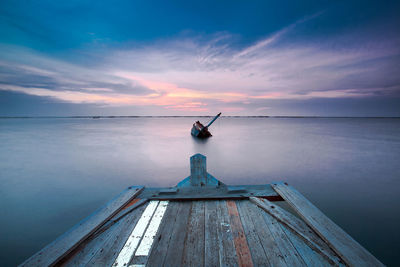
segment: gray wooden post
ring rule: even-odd
[[[190,159],[191,174],[190,179],[190,185],[193,186],[203,186],[207,185],[207,177],[206,162],[206,158],[204,155],[198,154],[194,154]]]

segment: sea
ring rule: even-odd
[[[0,118],[0,266],[14,266],[21,263],[130,185],[144,185],[150,187],[173,186],[190,174],[189,157],[197,153],[207,156],[207,171],[226,184],[265,184],[275,181],[285,181],[297,189],[330,218],[386,265],[393,266],[398,264],[400,245],[400,118],[242,117],[220,117],[210,128],[213,136],[206,140],[197,140],[189,134],[194,121],[208,122],[212,118],[204,117],[77,117],[73,118]]]

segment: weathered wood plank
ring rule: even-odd
[[[250,251],[245,234],[243,228],[237,207],[235,201],[230,200],[226,201],[232,232],[237,258],[238,256],[238,265],[241,267],[250,267],[254,266],[253,263]]]
[[[136,198],[132,200],[126,205],[124,207],[122,210],[124,210],[136,204],[140,199],[141,198]]]
[[[148,259],[147,266],[152,266],[156,267],[163,266],[164,260],[166,256],[172,232],[172,230],[177,219],[180,215],[179,216],[179,211],[180,207],[179,202],[170,201],[167,209],[164,215],[164,220],[162,220],[159,230],[156,236]]]
[[[307,266],[312,267],[327,266],[331,266],[331,263],[330,263],[319,254],[311,249],[307,244],[302,241],[299,237],[282,225],[280,225],[280,226],[287,236]]]
[[[253,197],[249,199],[280,222],[286,226],[302,239],[309,246],[318,253],[322,255],[330,264],[336,265],[340,265],[340,260],[336,255],[327,245],[313,230],[308,227],[306,223],[301,220],[278,206],[267,200]]]
[[[248,201],[244,201],[242,205],[243,209],[247,211],[254,224],[256,230],[259,237],[265,253],[271,266],[288,266],[284,258],[284,253],[280,251],[280,250],[271,232],[262,215],[263,211],[260,210],[257,206],[253,204]]]
[[[119,225],[114,224],[106,230],[100,234],[94,237],[94,234],[84,242],[66,257],[61,261],[66,261],[61,265],[65,267],[81,266],[85,266],[104,245],[107,241],[110,238],[114,235],[118,233]]]
[[[128,207],[126,207],[121,211],[117,214],[111,219],[110,220],[111,223],[114,223],[118,221],[131,212],[136,209],[140,206],[146,203],[147,203],[148,199],[135,199],[135,200],[128,204]]]
[[[170,240],[167,252],[164,263],[164,266],[180,266],[182,262],[183,258],[184,247],[186,234],[188,226],[188,222],[191,211],[192,203],[191,201],[185,201],[180,203],[181,208],[180,208],[178,217],[176,221],[172,230],[172,234]]]
[[[129,237],[124,246],[118,255],[112,266],[124,266],[128,265],[141,240],[150,221],[151,220],[156,209],[159,204],[159,201],[150,201],[150,202],[143,213]]]
[[[119,212],[113,217],[109,220],[100,228],[90,236],[90,238],[94,238],[99,235],[106,231],[107,231],[107,229],[111,227],[120,220],[142,205],[148,202],[148,199],[135,199],[132,201]],[[81,243],[83,244],[87,242],[87,241],[83,242]]]
[[[129,266],[133,266],[141,264],[144,265],[147,263],[148,257],[155,237],[158,231],[160,225],[162,221],[166,210],[168,206],[168,201],[161,201],[158,206],[147,228],[142,240],[141,240],[140,244],[137,249],[134,256],[129,263]]]
[[[116,214],[128,203],[138,195],[143,189],[143,187],[130,187],[104,206],[85,219],[37,253],[25,261],[21,266],[51,266],[55,264],[74,249],[82,242],[103,225]]]
[[[120,211],[109,220],[100,228],[90,236],[90,238],[94,238],[94,237],[99,235],[106,230],[111,227],[116,223],[123,218],[142,205],[148,202],[148,199],[134,199],[130,202]],[[87,241],[83,242],[84,243]]]
[[[86,265],[89,266],[111,266],[114,262],[129,236],[134,228],[141,217],[148,204],[148,203],[139,207],[124,217],[116,223],[114,227],[116,227],[115,234],[110,237],[103,245],[103,246],[93,257]]]
[[[347,264],[351,266],[383,266],[383,264],[357,242],[326,216],[300,193],[292,187],[284,183],[274,183],[272,186],[276,192],[282,196],[288,203],[304,220],[319,236],[325,240],[328,244],[345,262]]]
[[[285,233],[280,226],[280,223],[270,215],[259,208],[253,204],[261,212],[266,224],[270,230],[271,234],[275,241],[288,266],[306,266],[302,258],[296,250],[290,241]]]
[[[238,258],[236,254],[236,251],[233,239],[232,231],[229,218],[226,202],[222,200],[217,202],[217,219],[219,223],[217,225],[218,242],[219,248],[219,261],[221,266],[238,266]]]
[[[184,247],[182,266],[196,267],[200,266],[204,266],[205,238],[205,205],[204,201],[192,201],[192,210],[190,215],[188,227],[187,232],[186,241]]]
[[[158,229],[168,205],[168,201],[161,201],[155,212],[140,244],[136,252],[135,253],[136,256],[148,256],[151,247]]]
[[[249,197],[253,196],[266,198],[271,201],[281,201],[283,200],[272,188],[268,183],[264,185],[241,185],[233,187],[235,188],[240,188],[243,190],[232,191],[228,190],[232,187],[228,187],[225,185],[221,185],[217,187],[203,187],[199,191],[197,187],[182,187],[176,188],[175,187],[176,191],[171,188],[147,188],[141,193],[140,197],[143,198],[158,200],[207,200],[230,199],[246,199]],[[162,193],[165,191],[170,191],[170,194]]]
[[[243,228],[250,250],[252,259],[254,266],[260,267],[263,266],[271,266],[265,253],[258,234],[253,222],[249,215],[246,207],[243,207],[243,203],[249,201],[245,200],[239,200],[241,201],[236,201]]]
[[[213,267],[219,266],[219,251],[218,240],[217,227],[219,222],[217,215],[217,201],[205,201],[205,251],[204,255],[205,257],[204,262],[204,266],[208,266]]]

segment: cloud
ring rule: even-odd
[[[295,28],[299,25],[313,19],[318,17],[324,13],[325,12],[321,11],[309,16],[307,16],[297,21],[277,32],[271,36],[258,42],[251,46],[247,47],[235,55],[234,56],[235,58],[239,57],[248,56],[252,54],[256,56],[260,50],[264,49],[268,46],[279,40],[281,37]]]
[[[183,40],[178,46],[174,43],[164,43],[160,49],[159,44],[144,49],[134,50],[118,51],[108,59],[108,64],[115,66],[122,66],[123,70],[115,70],[116,75],[121,75],[126,78],[133,77],[140,79],[147,84],[165,83],[165,86],[159,86],[159,90],[165,89],[165,91],[181,89],[187,92],[194,91],[198,92],[195,98],[205,98],[201,94],[217,95],[226,94],[239,94],[246,98],[286,98],[290,99],[314,97],[316,95],[323,97],[353,97],[371,95],[371,87],[384,91],[388,87],[396,88],[400,84],[399,63],[400,50],[392,43],[384,44],[371,42],[368,47],[330,49],[335,41],[331,40],[322,45],[307,44],[284,46],[268,46],[270,38],[265,40],[239,51],[224,44],[214,45],[213,41],[207,44],[201,44],[188,40]],[[156,66],[154,69],[148,66]],[[136,64],[130,62],[141,62]]]
[[[154,91],[132,80],[128,80],[121,77],[114,76],[104,71],[92,68],[90,69],[75,64],[71,64],[63,61],[52,59],[29,50],[13,47],[3,47],[3,51],[13,53],[18,56],[18,60],[4,59],[0,60],[0,90],[14,91],[37,96],[46,96],[73,103],[99,103],[117,105],[125,105],[134,104],[140,101],[140,97],[152,96]]]
[[[294,100],[349,98],[359,98],[379,96],[400,96],[400,42],[397,37],[385,40],[374,39],[372,34],[357,45],[358,40],[352,32],[324,39],[289,43],[286,41],[298,26],[319,17],[322,13],[318,13],[313,16],[302,19],[259,41],[244,47],[234,46],[235,37],[227,33],[220,33],[209,36],[184,37],[166,40],[160,40],[154,43],[140,46],[131,45],[126,48],[108,48],[89,52],[96,60],[96,65],[87,66],[49,57],[21,47],[2,47],[3,53],[0,63],[0,90],[14,91],[37,96],[45,96],[73,103],[99,103],[105,105],[124,106],[128,105],[145,106],[160,106],[167,110],[190,111],[209,111],[216,108],[238,113],[253,105],[260,112],[270,109],[267,102],[271,100]]]

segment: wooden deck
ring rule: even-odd
[[[378,260],[335,224],[298,192],[285,183],[259,186],[227,186],[217,180],[205,171],[205,157],[197,154],[192,162],[191,176],[184,180],[175,188],[154,189],[156,188],[131,187],[87,219],[24,262],[21,266],[217,266],[384,266]]]
[[[310,239],[317,239],[326,256],[314,250],[297,235],[255,204],[248,200],[175,201],[161,201],[153,200],[137,208],[128,215],[111,226],[101,230],[73,251],[63,262],[63,266],[129,266],[133,265],[154,266],[311,266],[340,265],[340,258],[322,242],[316,235],[308,234]],[[309,228],[303,223],[304,228]]]

